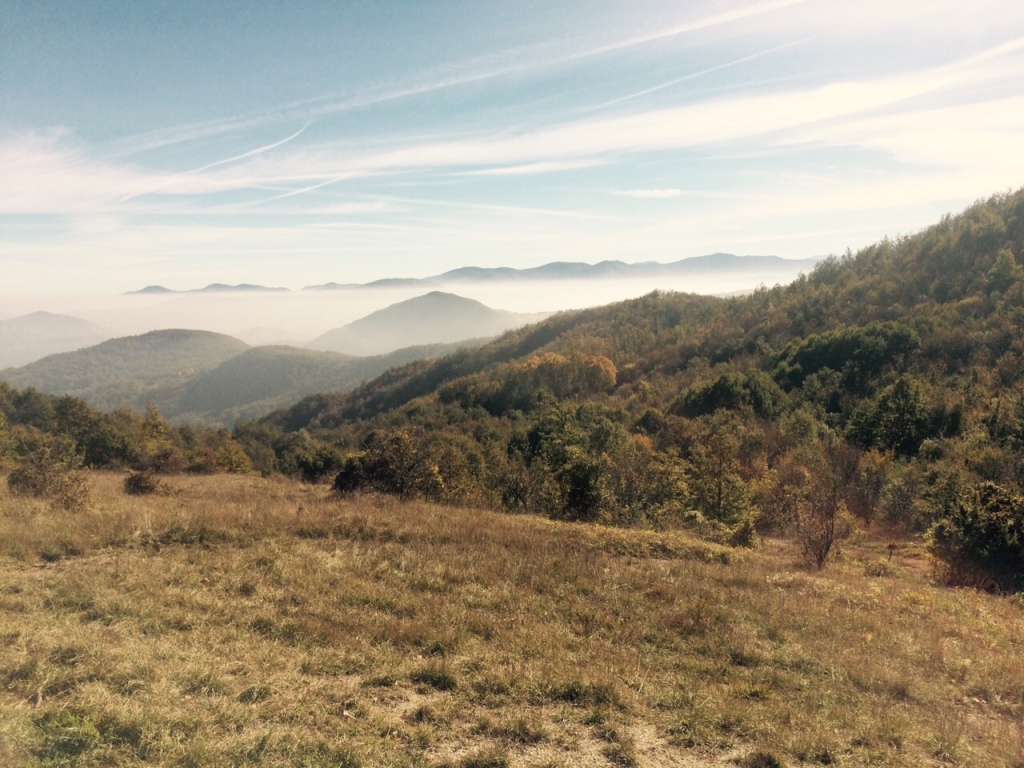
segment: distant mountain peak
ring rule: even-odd
[[[160,294],[174,293],[178,292],[160,285],[150,285],[138,290],[126,292],[126,295],[155,294]]]
[[[467,339],[498,335],[503,332],[541,319],[547,315],[527,315],[493,309],[478,301],[439,290],[434,290],[422,295],[391,305],[344,326],[333,329],[313,340],[308,346],[313,349],[337,351],[357,355],[379,354],[415,345],[458,342]]]
[[[151,285],[139,290],[129,291],[124,295],[138,295],[194,293],[219,293],[242,292],[286,292],[290,289],[279,287],[269,287],[260,285],[241,283],[243,284],[232,285],[221,283],[212,283],[202,288],[181,290],[170,289],[160,285]]]

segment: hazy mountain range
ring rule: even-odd
[[[271,287],[249,284],[230,285],[219,283],[213,283],[202,288],[182,290],[174,290],[158,285],[152,285],[136,291],[131,291],[126,295],[135,295],[189,293],[234,293],[273,292],[283,292],[288,290],[287,288]]]
[[[0,369],[23,365],[48,355],[94,345],[111,338],[114,334],[103,328],[80,318],[40,311],[31,314],[0,321]]]
[[[809,272],[822,257],[803,259],[786,259],[775,256],[740,256],[723,252],[668,263],[650,262],[629,263],[616,260],[608,260],[593,264],[582,262],[554,262],[533,268],[519,269],[507,267],[487,268],[468,266],[425,278],[387,278],[364,283],[331,283],[309,286],[301,290],[327,290],[364,288],[439,287],[453,283],[489,282],[530,280],[537,281],[579,280],[616,278],[624,279],[660,277],[676,277],[714,272],[757,271],[767,280],[777,277],[787,282],[802,272]],[[128,294],[215,293],[248,293],[266,291],[280,292],[289,290],[249,284],[231,285],[215,283],[202,288],[176,291],[159,285],[148,286]]]
[[[205,331],[174,329],[157,331],[141,335],[112,339],[91,347],[49,356],[20,368],[0,371],[0,378],[17,387],[33,387],[52,394],[71,394],[81,397],[99,409],[108,410],[121,406],[137,407],[140,402],[144,405],[154,390],[174,384],[182,384],[197,374],[211,369],[228,359],[245,351],[249,345],[229,336]]]
[[[0,379],[18,388],[33,387],[48,393],[76,395],[101,411],[123,407],[141,409],[151,402],[169,419],[231,424],[240,419],[251,419],[290,404],[310,393],[347,391],[393,367],[421,359],[442,356],[465,346],[476,346],[504,331],[544,317],[498,311],[462,297],[437,292],[399,303],[320,337],[318,350],[286,346],[253,347],[234,337],[207,331],[172,329],[107,340],[87,348],[50,355],[22,367],[0,370]],[[362,355],[340,354],[338,348]]]
[[[164,330],[116,338],[102,327],[78,318],[40,312],[0,322],[0,378],[17,387],[35,387],[51,394],[75,394],[103,411],[125,406],[139,409],[152,402],[170,419],[230,424],[239,419],[254,418],[316,392],[346,392],[395,365],[440,356],[548,317],[552,313],[520,313],[494,309],[472,299],[436,290],[391,305],[326,332],[303,344],[293,332],[257,325],[242,332],[245,342],[232,335],[200,330]],[[466,267],[433,278],[378,281],[362,287],[400,287],[405,291],[428,288],[433,281],[465,285],[507,285],[506,293],[521,281],[539,288],[544,281],[594,285],[583,292],[593,300],[606,287],[633,279],[673,275],[730,274],[789,281],[802,271],[810,272],[816,261],[715,254],[668,264],[607,261],[596,264],[558,262],[531,269]],[[174,292],[159,286],[144,288],[141,294],[186,293],[215,296],[226,293],[251,295],[252,299],[234,298],[230,301],[275,302],[274,296],[291,296],[304,305],[297,292],[246,284],[213,284],[197,291]],[[329,289],[319,286],[321,299],[310,299],[336,315]],[[255,348],[248,343],[274,345]]]
[[[230,425],[238,419],[253,419],[320,391],[345,392],[393,367],[417,360],[446,355],[463,347],[480,345],[485,339],[410,347],[386,355],[360,357],[282,346],[251,347],[232,337],[204,331],[167,330],[109,340],[93,347],[49,356],[24,367],[0,371],[0,379],[17,388],[34,387],[50,394],[70,394],[81,398],[97,409],[108,411],[124,406],[139,410],[152,403],[170,420]]]

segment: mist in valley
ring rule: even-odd
[[[9,296],[0,298],[0,322],[41,310],[81,318],[105,329],[114,337],[136,335],[159,329],[176,328],[206,330],[233,336],[253,346],[272,344],[303,346],[330,330],[342,327],[381,309],[438,290],[477,301],[495,310],[533,315],[590,307],[641,296],[656,290],[726,295],[750,291],[759,286],[788,282],[809,269],[807,261],[793,261],[793,266],[762,270],[746,268],[704,272],[698,275],[600,279],[440,281],[434,280],[380,287],[366,286],[280,291],[229,292],[187,292],[113,295]],[[466,328],[465,339],[481,335],[474,328]]]

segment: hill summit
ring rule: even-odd
[[[450,343],[467,339],[499,335],[504,332],[545,318],[544,314],[525,314],[493,309],[477,301],[441,291],[433,291],[422,296],[396,303],[342,327],[331,330],[310,342],[309,348],[355,355],[375,355],[414,345]]]

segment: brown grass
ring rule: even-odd
[[[0,765],[50,764],[515,766],[522,765],[1024,765],[1024,616],[1018,601],[932,585],[911,545],[883,566],[885,543],[862,542],[821,574],[803,569],[794,546],[770,540],[761,551],[738,553],[679,534],[615,530],[373,498],[338,501],[321,489],[275,480],[222,476],[173,480],[169,496],[126,496],[119,475],[98,475],[87,510],[59,513],[43,502],[0,496]]]

